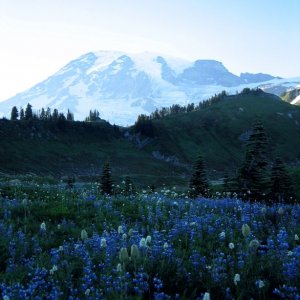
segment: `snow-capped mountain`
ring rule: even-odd
[[[256,74],[242,73],[240,77],[230,73],[221,62],[210,60],[199,60],[191,62],[180,59],[147,52],[139,54],[130,54],[122,52],[108,51],[101,51],[88,53],[72,61],[46,80],[34,86],[28,90],[0,103],[0,114],[8,116],[13,106],[24,107],[29,103],[37,110],[43,107],[54,109],[65,112],[69,109],[74,113],[76,119],[83,120],[88,114],[90,109],[97,109],[100,113],[100,117],[116,124],[123,125],[132,125],[139,114],[144,113],[149,114],[157,108],[169,106],[176,104],[184,105],[192,102],[196,103],[224,90],[233,93],[249,85],[256,86],[268,80],[274,80],[273,76],[265,74]]]

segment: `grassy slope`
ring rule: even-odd
[[[285,161],[292,162],[300,158],[300,108],[291,105],[282,101],[277,101],[265,94],[263,96],[243,95],[231,96],[224,100],[204,109],[184,114],[169,116],[162,119],[153,121],[158,135],[153,141],[143,148],[139,149],[112,126],[107,123],[99,124],[87,124],[83,125],[77,122],[63,130],[40,123],[22,126],[17,122],[0,121],[0,172],[11,173],[23,173],[32,172],[44,175],[54,175],[77,174],[85,176],[99,176],[104,161],[111,160],[113,172],[118,182],[124,175],[130,175],[138,183],[160,186],[164,183],[170,184],[185,185],[190,176],[188,168],[176,166],[154,158],[151,151],[159,151],[163,154],[175,155],[181,163],[191,165],[198,153],[202,152],[207,162],[208,168],[218,172],[210,171],[212,179],[220,177],[225,168],[236,168],[243,156],[245,142],[238,138],[247,131],[257,115],[262,119],[272,142],[273,152],[269,151],[271,157],[278,153]]]
[[[270,139],[270,157],[278,155],[286,161],[291,162],[300,157],[300,108],[293,106],[282,101],[278,101],[266,94],[258,96],[246,95],[229,96],[224,100],[209,107],[201,110],[185,114],[176,115],[172,115],[162,119],[154,121],[158,137],[154,144],[148,146],[149,150],[158,149],[163,153],[167,153],[171,155],[176,155],[180,160],[191,162],[200,151],[205,158],[209,166],[217,170],[222,170],[227,167],[234,167],[239,163],[243,156],[245,142],[240,137],[250,129],[254,119],[258,117],[262,119]]]
[[[59,130],[54,126],[43,125],[41,122],[36,122],[29,125],[25,124],[21,125],[20,122],[10,122],[0,121],[0,172],[13,174],[30,172],[43,175],[71,175],[76,174],[82,177],[89,176],[98,176],[101,172],[101,168],[105,161],[110,160],[116,181],[120,181],[123,176],[129,175],[139,183],[145,184],[146,183],[158,185],[162,179],[166,182],[172,182],[174,177],[177,178],[181,170],[161,161],[154,159],[150,153],[137,149],[135,145],[123,137],[121,133],[115,131],[113,127],[107,124],[90,124],[82,127],[79,123],[68,127],[64,130]]]

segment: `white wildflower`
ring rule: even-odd
[[[146,239],[145,238],[141,238],[140,243],[139,241],[139,246],[142,247],[146,247],[147,246]]]
[[[87,231],[84,229],[81,231],[81,238],[82,240],[86,240],[88,237]]]
[[[284,213],[284,210],[281,206],[278,210],[278,214],[281,215],[285,214]]]
[[[146,243],[147,245],[151,244],[152,239],[150,235],[149,234],[146,238]]]
[[[257,283],[258,288],[260,289],[264,287],[265,285],[264,281],[260,280],[258,280]]]
[[[254,239],[250,241],[249,246],[250,250],[255,251],[259,248],[260,244],[260,242],[256,239]]]
[[[40,225],[40,230],[42,231],[46,231],[46,226],[45,222],[42,222]]]
[[[168,243],[166,241],[163,246],[163,249],[166,250],[167,250],[168,247]]]
[[[125,233],[123,233],[122,238],[124,240],[128,239],[127,238],[127,234]]]
[[[50,275],[53,275],[58,269],[56,265],[52,265],[54,266],[50,269],[50,272],[49,270]]]
[[[117,272],[121,273],[122,271],[122,265],[119,263],[118,262],[117,268]]]
[[[123,263],[124,263],[128,262],[129,258],[129,257],[128,253],[127,248],[123,247],[120,249],[119,256],[119,260]]]
[[[101,248],[105,248],[107,246],[107,242],[105,238],[101,238],[100,243]]]
[[[298,241],[299,239],[299,237],[296,233],[294,236],[295,241]]]
[[[131,247],[131,258],[134,262],[135,261],[139,258],[139,250],[137,245],[133,244]]]
[[[134,230],[131,228],[130,230],[129,228],[128,235],[131,236],[132,235]]]
[[[243,224],[242,227],[242,233],[245,238],[246,238],[250,235],[251,231],[251,230],[248,224]]]
[[[235,247],[234,243],[230,242],[232,243],[229,243],[229,247],[231,250],[235,248]]]
[[[86,289],[85,294],[87,296],[89,296],[90,292],[90,289]]]
[[[226,237],[226,233],[223,231],[219,234],[219,238],[224,239]]]
[[[234,279],[234,284],[237,285],[238,283],[239,281],[240,283],[240,274],[235,274]]]
[[[119,234],[123,234],[123,228],[121,224],[119,227],[118,225],[118,231],[117,229],[118,233]]]
[[[206,292],[205,293],[203,297],[203,300],[210,300],[210,293]]]

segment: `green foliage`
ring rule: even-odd
[[[66,120],[69,121],[74,121],[74,116],[72,112],[71,113],[69,109],[68,108]]]
[[[90,122],[94,122],[99,121],[101,120],[99,111],[97,110],[90,110],[89,115],[90,116],[86,117],[85,121]]]
[[[107,197],[97,193],[97,184],[92,184],[89,188],[66,190],[61,187],[34,185],[29,188],[26,181],[15,181],[10,183],[11,198],[0,197],[1,234],[0,241],[0,277],[3,299],[6,294],[12,299],[17,299],[19,294],[34,298],[48,298],[59,291],[62,299],[70,297],[85,299],[89,297],[97,299],[101,292],[101,299],[154,299],[158,294],[171,299],[192,299],[201,298],[205,292],[209,292],[212,299],[278,299],[274,289],[281,290],[284,299],[294,299],[299,292],[298,284],[299,272],[299,245],[300,225],[298,215],[299,205],[274,204],[270,207],[260,203],[249,203],[234,199],[183,199],[182,195],[177,195],[177,199],[159,193],[151,194],[142,193],[128,198],[121,195]],[[244,234],[245,218],[251,232],[250,236]],[[81,239],[82,230],[87,231],[87,238]],[[233,282],[237,272],[240,276],[240,282]],[[45,222],[46,230],[41,232],[41,222]],[[257,241],[257,246],[253,248],[253,236]],[[229,247],[230,242],[234,244],[233,248]]]
[[[267,150],[268,148],[267,139],[264,127],[260,121],[256,120],[251,130],[251,133],[247,142],[245,158],[239,171],[238,184],[239,182],[239,190],[243,193],[247,193],[251,199],[263,199],[269,190],[268,171],[267,169],[268,165],[268,160],[267,158],[268,154]]]
[[[14,121],[18,119],[19,115],[18,110],[16,106],[15,105],[12,109],[11,114],[11,120]]]
[[[132,128],[120,128],[116,126],[111,126],[106,122],[67,122],[62,119],[58,127],[59,121],[53,121],[50,107],[34,114],[38,116],[28,121],[21,117],[22,122],[9,122],[5,120],[0,120],[0,172],[20,174],[31,172],[42,175],[49,174],[58,176],[72,174],[81,175],[85,178],[99,176],[98,163],[110,157],[113,169],[117,171],[115,175],[121,182],[122,174],[130,174],[136,185],[154,185],[159,188],[165,183],[171,186],[175,185],[183,187],[187,187],[190,176],[191,166],[199,151],[205,154],[205,162],[208,168],[208,178],[215,180],[222,178],[225,168],[232,175],[244,159],[244,147],[246,138],[253,121],[258,115],[263,120],[273,151],[270,155],[270,160],[274,160],[272,155],[280,157],[288,166],[293,165],[300,156],[299,146],[300,142],[299,128],[300,120],[300,109],[282,101],[277,97],[260,92],[251,91],[250,93],[230,96],[222,95],[214,97],[209,101],[202,104],[191,106],[183,111],[177,107],[170,108],[171,115],[166,108],[161,117],[149,119],[151,125],[149,130],[142,125],[144,136],[140,134]],[[161,158],[154,157],[152,153],[160,151]],[[144,117],[146,124],[149,117]],[[147,139],[147,134],[154,137]],[[238,191],[235,187],[231,191]]]
[[[277,201],[282,202],[293,202],[290,200],[294,197],[294,193],[291,179],[287,171],[283,162],[280,158],[276,158],[275,162],[272,168],[271,179],[271,197],[274,197]]]
[[[26,108],[25,111],[25,120],[31,120],[33,118],[32,105],[28,103]]]
[[[145,136],[150,137],[154,137],[156,133],[151,119],[147,116],[143,114],[141,115],[139,115],[136,122],[135,123],[133,128],[135,133],[140,133]]]
[[[208,194],[208,190],[209,186],[206,171],[205,171],[203,159],[201,155],[199,155],[195,163],[194,167],[194,171],[190,180],[190,182],[189,186],[191,190],[190,193],[192,197],[203,196],[207,196]]]
[[[102,174],[100,182],[101,193],[111,195],[113,192],[113,183],[111,173],[110,163],[106,162],[103,168]]]
[[[295,193],[296,199],[300,199],[300,168],[299,166],[297,167],[293,167],[288,169],[288,173],[292,181],[292,185]]]
[[[25,116],[24,110],[22,107],[20,110],[20,120],[24,120]]]

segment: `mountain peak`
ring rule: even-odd
[[[192,102],[198,102],[224,90],[240,90],[239,85],[260,81],[266,78],[274,78],[266,74],[247,74],[240,77],[229,72],[220,61],[199,59],[193,62],[182,59],[153,52],[129,53],[118,51],[96,51],[87,53],[71,61],[56,73],[28,90],[0,103],[0,113],[8,117],[12,106],[25,107],[29,101],[35,109],[50,107],[52,109],[56,108],[65,112],[69,109],[74,113],[76,119],[84,119],[88,114],[90,109],[97,109],[100,113],[100,117],[114,123],[122,125],[131,125],[140,113],[150,113],[157,108],[169,106],[174,104],[185,105]]]

